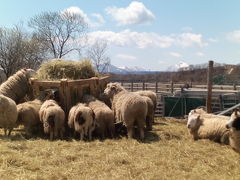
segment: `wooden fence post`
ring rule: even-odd
[[[133,81],[131,81],[131,92],[133,92]]]
[[[142,90],[145,90],[145,82],[143,80]]]
[[[213,61],[209,61],[208,68],[207,81],[208,91],[206,105],[207,109],[207,113],[211,113],[212,111],[211,103],[212,101],[212,84],[213,68]]]
[[[155,92],[158,93],[158,82],[156,80]]]
[[[38,85],[36,85],[35,81],[37,81],[37,79],[35,78],[31,78],[30,81],[32,86],[33,94],[34,98],[38,97],[40,94],[40,90]]]
[[[171,91],[172,95],[174,91],[174,84],[172,80],[171,82]]]
[[[233,86],[233,90],[237,90],[236,83],[234,83]]]

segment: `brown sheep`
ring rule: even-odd
[[[84,136],[88,136],[89,140],[92,140],[92,133],[95,128],[96,125],[95,120],[95,115],[93,111],[85,104],[79,103],[71,108],[69,112],[68,121],[68,125],[70,128],[74,128],[75,131],[79,133],[80,133],[80,139],[83,140]]]
[[[50,140],[53,140],[53,138],[58,137],[60,133],[60,138],[63,139],[63,134],[65,130],[64,125],[65,118],[65,114],[61,107],[53,100],[46,100],[42,105],[39,112],[40,120],[43,124],[44,131],[46,134],[50,134]]]
[[[95,114],[95,118],[97,125],[95,130],[97,134],[101,136],[101,138],[105,138],[107,136],[113,138],[115,135],[114,117],[114,113],[113,112],[106,104],[101,101],[98,100],[94,97],[90,95],[86,95],[83,97],[83,101],[92,109]]]
[[[137,126],[140,133],[140,138],[144,140],[144,128],[146,124],[147,108],[148,110],[147,104],[143,97],[135,93],[131,92],[129,92],[122,87],[119,83],[109,83],[104,91],[104,92],[111,100],[112,104],[112,108],[117,122],[122,121],[127,128],[128,136],[129,138],[133,138],[133,135],[134,127]]]

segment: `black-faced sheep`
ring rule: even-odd
[[[58,105],[56,101],[52,100],[46,100],[42,105],[40,109],[39,114],[40,120],[43,124],[44,131],[46,134],[50,134],[50,140],[53,140],[53,138],[58,137],[60,134],[60,138],[63,139],[63,134],[65,130],[64,124],[65,118],[65,114],[61,107]]]
[[[239,110],[237,110],[233,112],[231,116],[229,121],[226,124],[226,128],[230,129],[229,143],[230,145],[235,151],[240,152],[240,114]]]
[[[16,126],[17,116],[17,108],[16,104],[12,99],[7,97],[3,95],[0,95],[0,127],[4,128],[4,132],[6,136],[7,134],[7,130],[9,131],[8,134],[8,136],[10,136],[12,129]]]
[[[92,140],[92,133],[95,128],[96,124],[95,119],[95,115],[91,108],[90,108],[85,104],[79,103],[71,108],[69,112],[68,121],[68,125],[70,128],[74,128],[76,132],[80,133],[80,139],[83,140],[84,136],[88,136],[89,140]]]
[[[139,130],[141,139],[144,139],[144,128],[146,123],[147,109],[148,109],[147,104],[143,97],[135,93],[126,91],[119,83],[109,83],[104,91],[104,95],[105,93],[110,99],[112,103],[112,109],[114,112],[115,117],[117,122],[122,121],[127,128],[129,138],[132,138],[133,136],[134,127],[137,126]]]
[[[42,101],[35,99],[37,100],[30,101],[23,103],[17,105],[17,110],[18,114],[17,125],[24,125],[26,132],[26,133],[30,133],[35,130],[37,130],[41,128],[41,122],[39,116],[39,112],[42,105]]]
[[[85,95],[83,98],[83,102],[84,102],[92,109],[95,114],[95,118],[97,125],[95,130],[96,134],[101,136],[101,138],[105,138],[107,136],[113,138],[115,135],[114,117],[114,113],[113,112],[106,104],[101,101],[98,100],[94,97],[90,95]]]
[[[192,134],[194,140],[203,139],[210,139],[210,140],[224,144],[228,144],[229,142],[229,131],[225,126],[226,122],[228,121],[228,117],[219,115],[209,114],[204,111],[199,109],[200,110],[195,111],[193,110],[189,113],[187,125],[191,134]]]
[[[16,102],[17,103],[19,103],[20,100],[25,97],[25,96],[30,90],[30,86],[29,79],[35,72],[34,70],[30,69],[22,69],[18,71],[17,71],[14,75],[10,76],[5,82],[1,84],[0,89],[0,94],[4,95],[10,98]]]

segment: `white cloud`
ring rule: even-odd
[[[240,43],[240,30],[237,30],[233,31],[227,34],[226,38],[230,41],[237,43]]]
[[[200,52],[197,52],[196,55],[200,57],[204,56],[204,53]]]
[[[161,35],[157,33],[149,32],[139,32],[127,30],[125,30],[120,32],[106,31],[97,31],[89,33],[88,34],[88,38],[89,44],[93,44],[97,40],[103,40],[108,42],[109,44],[117,46],[129,46],[139,48],[141,49],[146,48],[168,48],[172,46],[183,47],[191,47],[193,46],[202,47],[208,44],[207,43],[203,41],[202,35],[200,34],[186,33],[174,35]]]
[[[174,40],[170,37],[166,36],[161,36],[156,33],[138,32],[134,32],[129,30],[125,30],[120,32],[106,31],[98,31],[92,32],[88,34],[89,43],[92,44],[98,39],[103,40],[105,40],[111,44],[118,46],[134,46],[141,49],[144,48],[151,47],[155,47],[166,48],[171,46]]]
[[[82,10],[78,7],[74,6],[73,6],[71,7],[70,7],[66,9],[65,9],[61,12],[67,12],[80,15],[82,18],[83,16],[84,21],[91,27],[97,27],[102,26],[105,22],[103,18],[100,14],[95,13],[91,14],[91,18],[92,17],[97,21],[94,21],[88,17],[88,15]]]
[[[209,38],[208,41],[212,43],[214,43],[218,42],[218,40],[214,38]]]
[[[106,8],[106,13],[112,16],[112,17],[116,22],[117,20],[117,25],[121,26],[128,25],[143,25],[150,24],[155,18],[154,14],[148,9],[145,7],[143,3],[135,1],[134,1],[130,3],[128,7],[124,8],[110,7]]]
[[[176,44],[181,46],[184,47],[197,46],[202,47],[208,45],[207,43],[203,41],[203,38],[201,34],[187,33],[183,33],[181,34],[176,36]]]
[[[174,52],[170,52],[169,54],[174,57],[182,57],[182,55],[178,53]]]
[[[125,54],[117,54],[116,57],[121,59],[128,60],[135,60],[136,58],[136,57],[131,55]]]

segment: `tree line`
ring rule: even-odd
[[[28,30],[27,30],[21,25],[15,25],[11,28],[4,27],[0,27],[0,69],[7,78],[21,68],[28,68],[37,69],[44,60],[55,58],[63,58],[74,54],[78,56],[79,60],[82,58],[89,58],[99,73],[102,73],[110,63],[110,59],[107,54],[108,46],[106,42],[96,40],[94,44],[88,45],[87,42],[87,31],[89,27],[81,15],[66,11],[64,12],[43,12],[30,18],[27,24]]]

